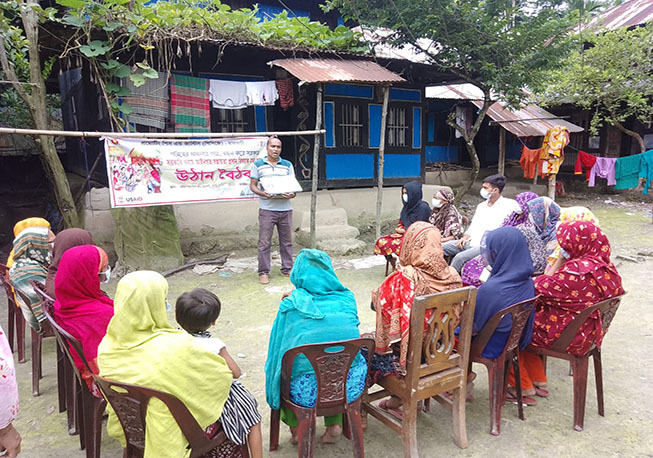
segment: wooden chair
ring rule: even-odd
[[[25,320],[15,301],[13,289],[9,280],[9,268],[3,264],[0,264],[0,280],[5,290],[7,298],[8,322],[8,328],[7,333],[10,346],[12,352],[17,350],[18,354],[18,363],[25,363]],[[16,338],[16,347],[14,347],[14,335]]]
[[[197,422],[183,402],[171,394],[141,386],[121,383],[93,375],[95,382],[114,410],[123,429],[127,444],[122,458],[140,458],[144,457],[145,441],[145,424],[148,404],[152,398],[156,398],[165,404],[189,443],[190,458],[200,457],[211,450],[219,448],[219,456],[249,458],[247,445],[240,446],[228,440],[225,434],[222,430],[211,440]],[[157,438],[162,441],[166,438]]]
[[[316,417],[344,414],[343,431],[346,437],[354,442],[354,457],[364,458],[363,433],[361,418],[361,404],[362,394],[355,400],[348,403],[346,392],[347,375],[356,356],[363,347],[367,348],[367,363],[369,367],[375,346],[374,340],[368,338],[304,345],[290,349],[283,354],[281,374],[281,407],[285,407],[294,412],[298,419],[298,458],[313,457]],[[318,386],[316,403],[313,408],[302,407],[290,401],[290,381],[293,363],[299,354],[305,355],[315,372]],[[280,410],[271,410],[270,451],[277,450],[279,441]]]
[[[461,448],[467,448],[465,408],[467,373],[476,294],[476,287],[466,287],[455,290],[414,298],[410,322],[410,334],[405,377],[387,376],[381,379],[378,384],[384,389],[366,395],[363,404],[364,413],[368,413],[402,436],[404,458],[418,458],[416,426],[418,403],[433,397],[438,400],[438,395],[449,391],[453,393],[453,401],[452,405],[454,441]],[[401,420],[371,402],[390,395],[398,396],[402,402],[402,416]],[[454,307],[463,304],[457,350],[454,351],[456,337],[454,333],[457,320]],[[434,310],[425,328],[424,324],[426,310]]]
[[[93,373],[84,355],[81,343],[55,322],[52,313],[52,301],[46,301],[43,305],[43,312],[47,320],[54,331],[55,336],[68,359],[73,372],[76,383],[68,385],[67,399],[71,402],[67,405],[69,434],[72,428],[78,429],[80,436],[80,448],[86,451],[86,458],[100,458],[100,452],[102,429],[102,416],[106,407],[106,399],[95,397],[91,392],[74,363],[72,350],[78,355],[90,373]]]
[[[73,370],[58,339],[57,340],[57,371],[58,391],[59,413],[64,412],[67,408],[67,402],[66,397],[69,385],[74,387],[75,383]],[[38,296],[45,302],[49,301],[52,305],[55,301],[45,293],[45,285],[37,281],[33,280],[29,282]],[[75,425],[69,431],[70,435],[78,433]],[[76,402],[72,402],[72,406],[76,406]],[[69,416],[74,414],[73,412],[69,412]]]
[[[563,331],[550,347],[538,347],[530,344],[526,350],[542,355],[546,370],[546,357],[553,357],[568,360],[573,370],[574,426],[575,431],[582,431],[584,427],[584,420],[587,384],[589,358],[593,356],[597,396],[598,412],[600,416],[604,416],[604,404],[601,353],[601,348],[594,344],[586,354],[580,356],[569,354],[567,348],[578,333],[583,324],[597,311],[601,316],[603,333],[607,332],[610,324],[616,313],[623,295],[605,300],[583,310]]]
[[[472,341],[470,353],[470,372],[472,362],[484,364],[488,371],[490,406],[490,415],[491,435],[500,435],[501,408],[504,402],[507,385],[507,376],[511,362],[514,369],[518,402],[519,419],[524,420],[522,400],[522,392],[520,380],[519,353],[519,344],[527,322],[533,310],[535,297],[512,305],[494,314],[486,323]],[[511,315],[512,321],[512,327],[508,338],[502,352],[497,358],[491,359],[482,356],[483,351],[502,320],[506,315]]]

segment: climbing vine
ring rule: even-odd
[[[162,1],[152,3],[147,0],[111,0],[103,1],[57,0],[58,4],[65,7],[65,13],[56,19],[74,31],[62,54],[63,58],[79,52],[89,61],[108,103],[112,107],[114,123],[121,124],[117,113],[130,114],[132,109],[126,103],[119,104],[119,98],[130,94],[130,89],[117,83],[120,78],[129,78],[135,87],[143,86],[148,78],[158,78],[158,70],[169,72],[175,59],[191,55],[191,44],[196,42],[200,53],[202,43],[217,44],[222,51],[229,43],[246,43],[295,50],[363,50],[356,35],[348,27],[340,26],[332,30],[326,25],[284,12],[272,18],[261,20],[256,9],[234,9],[218,0],[196,2],[184,0]]]

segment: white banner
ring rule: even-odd
[[[267,137],[201,140],[157,140],[105,139],[105,151],[110,188],[111,203],[112,207],[125,207],[191,203],[225,200],[250,199],[257,197],[249,190],[251,165],[259,157],[264,157]]]

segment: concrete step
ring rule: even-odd
[[[331,226],[316,226],[316,237],[317,241],[330,240],[356,239],[358,237],[359,233],[358,229],[354,227],[346,225],[333,225]],[[295,234],[296,240],[304,246],[310,246],[310,228],[300,228]]]
[[[344,208],[333,207],[326,209],[318,208],[316,212],[316,226],[333,226],[348,225],[348,220],[347,213]],[[299,227],[302,229],[309,230],[310,226],[310,211],[302,211],[300,219],[298,217]]]
[[[329,240],[317,241],[317,248],[330,254],[331,255],[341,256],[356,255],[362,255],[367,253],[367,246],[365,242],[355,239],[333,239]]]

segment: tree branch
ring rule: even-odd
[[[8,61],[4,37],[0,33],[0,65],[8,80],[8,81],[16,91],[22,100],[29,106],[31,105],[31,100],[29,95],[19,81],[12,63]]]

